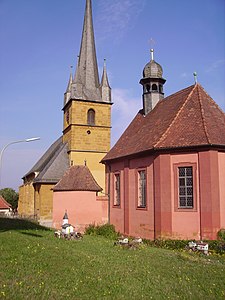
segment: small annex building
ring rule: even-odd
[[[201,85],[197,83],[164,98],[163,87],[165,80],[162,76],[162,68],[153,58],[153,49],[150,62],[144,68],[143,77],[140,81],[143,87],[143,106],[115,145],[101,161],[106,165],[107,173],[108,190],[110,197],[110,222],[115,225],[116,229],[122,233],[133,236],[138,236],[148,239],[216,239],[217,233],[221,228],[225,228],[225,114],[205,91]]]
[[[62,221],[62,217],[66,211],[70,217],[70,222],[74,227],[76,231],[84,232],[85,228],[86,227],[91,224],[103,224],[107,222],[108,218],[108,198],[99,198],[98,193],[102,191],[102,189],[97,183],[87,166],[72,166],[66,171],[64,175],[58,183],[54,186],[53,191],[53,228],[60,228]]]
[[[8,216],[10,215],[12,211],[12,207],[11,204],[9,204],[0,194],[0,215],[4,215]]]

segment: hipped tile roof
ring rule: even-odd
[[[102,188],[98,185],[90,171],[87,166],[74,165],[76,166],[71,166],[65,173],[60,181],[54,186],[53,190],[56,191],[93,191],[97,192],[102,191]]]
[[[11,207],[11,206],[0,194],[0,209],[10,209]]]
[[[141,109],[115,145],[102,160],[102,162],[136,154],[151,150],[170,149],[188,147],[196,147],[209,145],[225,147],[225,115],[215,102],[205,91],[200,84],[195,84],[161,100],[151,112],[144,116]]]
[[[55,141],[38,161],[33,167],[23,178],[23,179],[31,174],[35,174],[34,184],[35,183],[54,183],[56,184],[61,178],[65,172],[69,167],[69,159],[67,151],[68,151],[68,147],[67,143],[63,143],[62,138],[61,136],[59,139]]]

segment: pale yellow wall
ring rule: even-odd
[[[82,151],[92,151],[103,152],[107,153],[109,151],[110,147],[110,132],[108,128],[95,127],[85,126],[80,126],[76,125],[78,126],[72,126],[71,131],[70,140],[71,138],[71,151],[75,150]]]
[[[39,220],[48,220],[52,219],[52,215],[53,199],[53,193],[52,189],[54,185],[55,184],[41,184],[39,188],[39,194],[37,198],[38,202],[39,210]]]
[[[28,183],[27,183],[20,187],[19,189],[19,193],[18,212],[20,215],[27,217],[33,217],[38,219],[36,220],[50,220],[52,217],[52,213],[53,193],[52,189],[54,185],[55,184],[36,184],[34,189],[33,185],[33,181]]]
[[[96,153],[86,152],[87,153],[81,152],[71,152],[70,155],[70,160],[73,161],[73,165],[84,165],[84,161],[86,160],[86,164],[89,169],[97,182],[103,190],[104,193],[105,191],[105,166],[101,163],[99,163],[101,160],[105,155],[105,152],[104,154],[100,153]]]
[[[30,216],[34,216],[34,191],[33,187],[32,182],[30,182],[20,186],[19,191],[18,211],[19,214],[25,216],[29,217]]]
[[[63,141],[69,143],[69,150],[97,150],[101,152],[105,151],[108,152],[110,148],[111,119],[111,104],[95,103],[90,102],[86,101],[72,101],[65,110],[64,115],[64,120]],[[93,109],[95,112],[95,126],[89,126],[87,123],[87,114],[89,109]],[[87,134],[87,130],[91,130],[91,134]],[[69,112],[69,120],[68,117],[68,110]]]

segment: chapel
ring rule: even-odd
[[[198,82],[165,98],[163,86],[166,81],[163,77],[163,69],[154,59],[154,52],[152,48],[150,61],[144,66],[143,75],[139,83],[143,86],[142,100],[142,106],[135,117],[114,146],[101,161],[106,165],[107,189],[110,198],[109,211],[110,222],[115,225],[117,231],[130,236],[138,236],[148,239],[216,239],[217,233],[221,228],[225,228],[225,114]]]

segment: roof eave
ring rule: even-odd
[[[151,154],[157,154],[161,152],[166,152],[170,151],[174,152],[189,151],[195,151],[211,149],[219,150],[224,149],[225,151],[225,145],[215,144],[204,144],[200,145],[190,145],[184,146],[164,147],[160,147],[156,148],[156,147],[146,150],[135,153],[130,154],[118,157],[106,159],[104,159],[100,162],[106,165],[107,164],[124,159],[130,159],[135,158],[141,156],[145,156]]]

